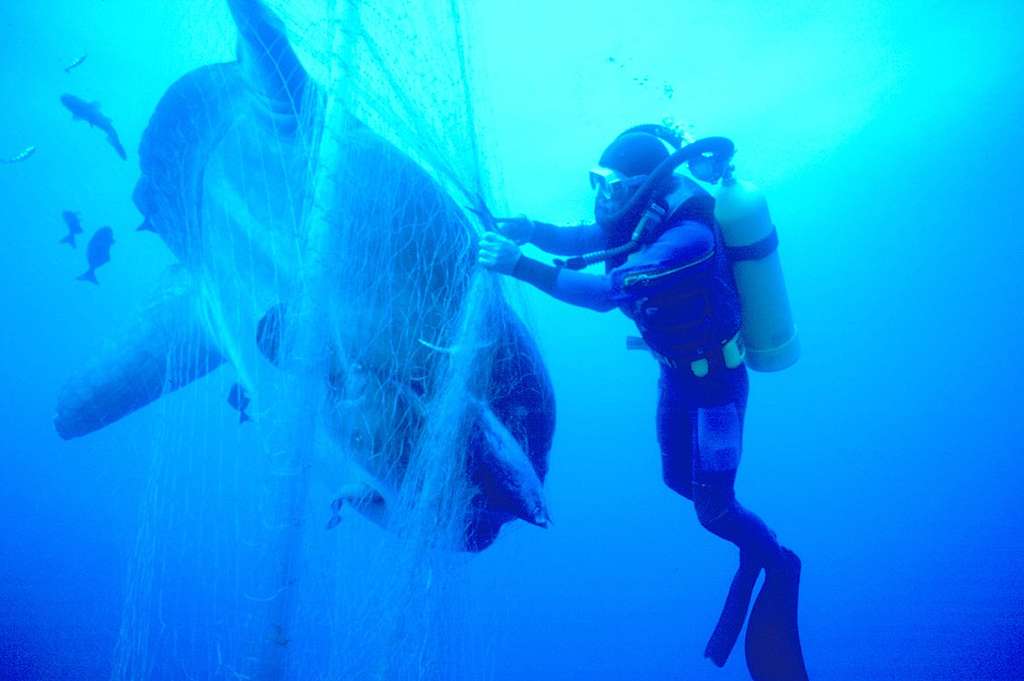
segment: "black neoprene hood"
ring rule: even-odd
[[[664,160],[669,156],[669,152],[664,143],[657,137],[648,133],[640,132],[631,132],[622,135],[617,138],[606,148],[601,157],[599,163],[603,167],[614,170],[628,177],[640,175],[648,175]]]

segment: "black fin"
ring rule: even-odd
[[[731,583],[730,588],[717,624],[707,644],[704,655],[720,668],[724,666],[734,647],[747,616],[754,587],[761,572],[761,566],[741,554],[740,563]]]
[[[808,678],[799,637],[797,613],[799,584],[801,566],[799,558],[793,552],[783,548],[781,557],[777,565],[766,567],[765,581],[750,614],[745,643],[746,658],[748,669],[754,681],[807,681]]]

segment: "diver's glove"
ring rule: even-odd
[[[522,245],[531,242],[537,225],[531,220],[524,216],[506,218],[494,217],[494,223],[498,231],[504,236],[513,241],[517,244]]]
[[[490,270],[503,274],[512,274],[522,256],[519,245],[512,240],[494,232],[486,232],[481,237],[479,245],[478,258],[479,264]]]

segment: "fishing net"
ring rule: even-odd
[[[179,260],[134,329],[116,338],[109,355],[70,384],[61,397],[60,427],[73,436],[115,420],[129,409],[147,404],[152,462],[113,667],[114,679],[415,679],[475,677],[477,637],[457,614],[469,608],[458,587],[471,550],[485,549],[514,512],[491,506],[486,492],[502,482],[481,469],[478,452],[520,446],[538,479],[545,474],[554,410],[542,364],[494,277],[475,267],[475,240],[483,227],[466,207],[486,199],[488,186],[473,106],[465,11],[457,2],[237,2],[230,3],[240,32],[239,62],[205,66],[169,86],[139,149],[142,172],[134,197],[148,229],[159,234]]]

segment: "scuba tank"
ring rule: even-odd
[[[648,206],[627,243],[618,247],[556,262],[571,269],[581,269],[591,264],[637,251],[645,244],[652,225],[665,216],[651,203],[656,187],[685,162],[694,178],[705,182],[722,185],[715,198],[714,217],[720,228],[733,271],[741,307],[742,326],[741,331],[747,363],[751,369],[764,372],[779,371],[793,365],[799,357],[800,347],[789,303],[777,248],[778,238],[764,196],[753,184],[735,179],[730,161],[735,152],[734,144],[725,137],[710,137],[683,144],[682,136],[665,125],[639,125],[624,132],[647,132],[660,138],[676,149],[651,174],[613,218],[620,218],[644,203]]]
[[[731,166],[722,177],[722,185],[716,197],[714,215],[720,227],[733,270],[741,306],[742,334],[746,352],[746,362],[751,369],[764,372],[778,371],[789,367],[799,359],[800,346],[789,303],[778,252],[778,237],[770,217],[765,197],[753,184],[733,178]]]

